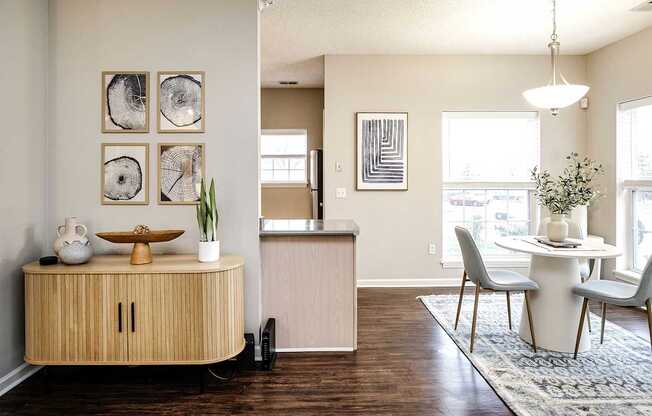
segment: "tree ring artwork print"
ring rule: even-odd
[[[199,202],[201,185],[204,169],[204,144],[161,143],[158,150],[159,158],[158,162],[159,204],[195,204]]]
[[[357,190],[407,190],[408,136],[407,113],[356,113],[357,133]]]
[[[158,131],[163,133],[182,132],[204,132],[204,88],[205,74],[201,71],[186,71],[184,72],[158,72]]]
[[[149,73],[132,71],[113,72],[105,71],[102,75],[102,133],[141,133],[149,131]]]
[[[149,178],[148,174],[149,160],[149,145],[145,143],[107,143],[102,145],[102,191],[101,200],[103,205],[124,205],[135,204],[147,205],[149,201]]]

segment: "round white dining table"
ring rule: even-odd
[[[523,236],[521,237],[505,237],[495,240],[496,245],[508,250],[531,255],[529,277],[539,285],[539,290],[529,291],[529,298],[537,346],[553,351],[570,353],[574,351],[582,303],[582,298],[572,293],[572,288],[581,282],[578,259],[604,259],[617,257],[622,254],[617,247],[592,240],[580,240],[582,245],[575,249],[555,249],[542,246],[534,241],[534,236]],[[528,319],[520,319],[519,335],[526,342],[531,343],[531,339]],[[590,347],[587,325],[584,325],[579,351],[588,351]],[[521,317],[527,316],[524,308]]]

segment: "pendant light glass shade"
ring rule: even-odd
[[[585,85],[571,84],[559,84],[540,87],[527,90],[523,93],[524,98],[532,105],[539,108],[545,108],[550,109],[554,112],[559,109],[567,107],[577,102],[588,93],[589,87]]]
[[[553,31],[551,37],[551,42],[547,45],[550,50],[551,70],[551,80],[549,85],[527,90],[523,93],[524,98],[532,105],[539,108],[545,108],[550,109],[553,115],[559,114],[559,109],[567,107],[577,102],[588,93],[589,87],[585,85],[575,84],[568,83],[561,72],[558,73],[557,66],[560,44],[558,40],[556,21],[556,0],[552,0],[553,6]],[[557,83],[558,77],[563,82]]]

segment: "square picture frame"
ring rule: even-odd
[[[158,71],[157,76],[157,132],[162,133],[205,133],[205,71]]]
[[[100,169],[101,171],[100,190],[101,205],[149,205],[149,143],[123,143],[101,143]]]
[[[408,112],[356,112],[356,191],[408,191]]]
[[[102,71],[101,76],[101,133],[148,133],[150,118],[150,100],[149,71]]]
[[[199,203],[201,180],[205,174],[205,143],[158,143],[157,167],[158,187],[158,202],[162,205],[195,205]]]

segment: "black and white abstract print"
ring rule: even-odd
[[[160,202],[170,204],[198,203],[199,198],[203,167],[203,144],[190,144],[186,145],[166,144],[161,144],[159,151],[159,170]]]
[[[104,103],[103,132],[143,132],[148,131],[148,110],[149,106],[148,87],[148,73],[123,73],[103,72]]]
[[[171,132],[178,131],[199,131],[203,130],[203,82],[204,75],[200,72],[191,72],[187,73],[159,73],[159,130]]]
[[[357,189],[362,190],[407,190],[407,113],[357,113],[357,159],[358,174]]]
[[[142,169],[140,164],[135,158],[128,156],[120,156],[104,163],[105,179],[104,197],[114,201],[123,200],[131,200],[142,190],[143,180]]]
[[[144,204],[148,203],[147,186],[148,144],[103,144],[102,199],[103,204]]]

